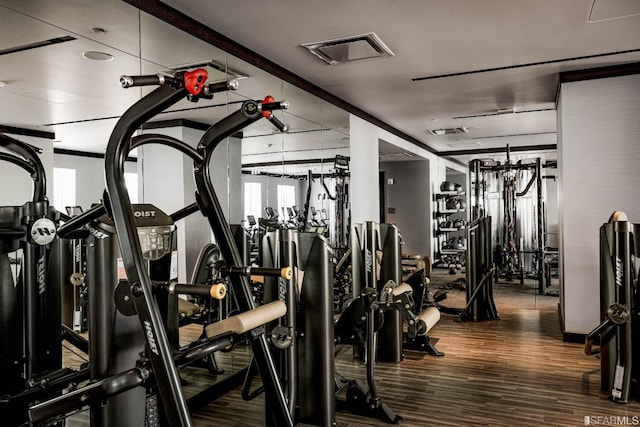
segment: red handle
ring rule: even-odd
[[[185,87],[190,94],[195,95],[199,95],[203,89],[207,80],[208,76],[208,72],[203,68],[199,68],[189,72],[185,72],[184,77],[184,81]]]

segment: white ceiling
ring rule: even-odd
[[[559,72],[640,61],[640,1],[634,0],[542,0],[530,1],[494,0],[353,0],[338,2],[303,2],[295,0],[257,1],[170,0],[165,3],[407,135],[437,152],[552,144],[556,143],[555,101]],[[115,0],[0,0],[0,50],[57,37],[73,36],[73,41],[0,56],[0,80],[8,84],[0,89],[1,125],[56,132],[56,147],[101,153],[117,117],[141,95],[140,89],[121,90],[117,81],[121,74],[152,74],[173,65],[215,60],[250,76],[240,81],[240,90],[195,104],[183,102],[158,119],[183,118],[211,124],[235,107],[225,105],[248,97],[261,98],[267,94],[290,100],[292,109],[280,115],[293,132],[274,135],[267,121],[246,130],[247,142],[243,145],[244,163],[307,158],[330,158],[348,147],[348,116],[345,112],[198,39],[184,33],[126,3]],[[301,44],[361,34],[374,31],[396,55],[387,58],[371,59],[331,66],[311,55]],[[84,59],[80,52],[97,49],[114,55],[114,61],[98,63]],[[470,133],[444,136],[428,135],[427,129],[465,126]],[[94,27],[103,28],[105,33],[91,32]],[[504,108],[515,113],[495,114]]]

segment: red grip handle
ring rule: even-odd
[[[185,87],[188,92],[193,95],[199,95],[203,89],[207,80],[208,76],[208,72],[203,68],[199,68],[189,72],[185,72],[184,77],[184,81]]]

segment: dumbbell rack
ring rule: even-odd
[[[452,236],[457,237],[465,237],[466,225],[462,227],[456,227],[451,224],[444,226],[442,224],[464,219],[466,220],[466,215],[458,215],[467,211],[464,209],[451,209],[446,207],[449,200],[461,198],[466,201],[466,193],[463,191],[442,191],[435,194],[436,210],[435,214],[436,226],[437,248],[434,266],[449,268],[461,268],[465,266],[466,251],[466,247],[458,248],[445,247]]]

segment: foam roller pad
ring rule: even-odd
[[[429,307],[422,312],[418,317],[418,321],[423,323],[426,327],[423,335],[428,333],[431,328],[437,324],[440,318],[440,312],[437,308],[433,307]]]
[[[399,285],[394,288],[393,289],[392,294],[395,296],[399,295],[403,293],[409,293],[413,292],[411,286],[405,283],[402,283],[404,284]]]
[[[233,333],[238,334],[242,334],[281,317],[286,314],[286,306],[282,301],[277,300],[248,311],[230,317],[219,322],[209,325],[204,329],[208,338],[212,338],[218,336]]]

